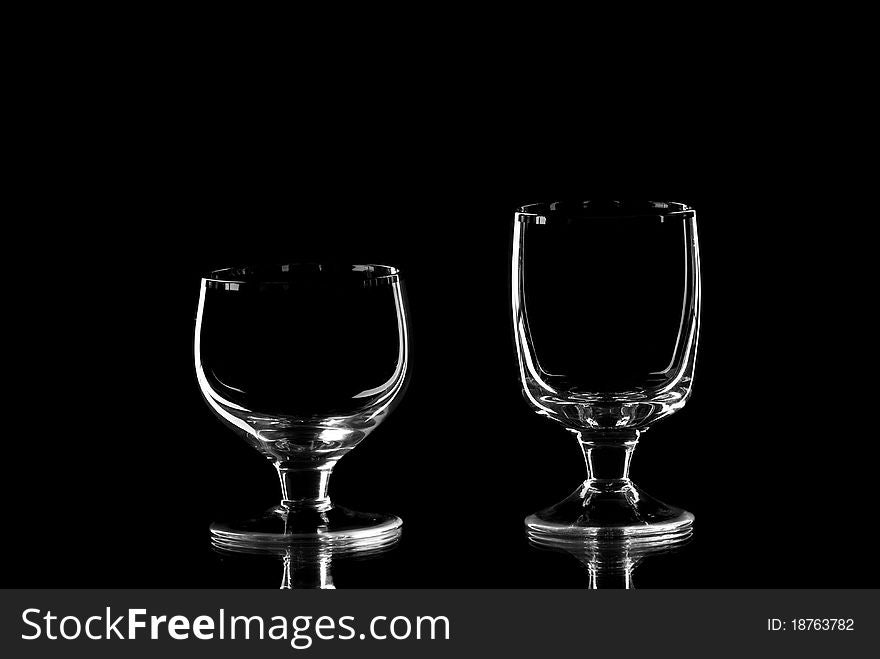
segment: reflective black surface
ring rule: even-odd
[[[304,190],[292,205],[285,177],[242,183],[240,173],[202,177],[155,192],[156,199],[121,194],[117,208],[126,210],[110,248],[101,248],[86,226],[50,237],[51,273],[34,285],[33,312],[27,325],[42,347],[20,389],[30,401],[18,417],[26,420],[5,449],[5,467],[19,475],[7,498],[10,517],[4,586],[157,587],[279,587],[281,569],[278,559],[222,558],[210,548],[208,526],[214,519],[239,517],[274,504],[278,490],[270,464],[217,423],[201,399],[193,373],[192,342],[200,275],[212,269],[246,262],[332,261],[399,265],[407,283],[413,334],[413,378],[406,397],[387,421],[339,464],[330,487],[335,500],[358,509],[391,512],[405,520],[400,545],[380,557],[332,563],[335,587],[587,587],[583,565],[571,556],[530,547],[523,528],[523,517],[562,498],[583,475],[583,458],[572,439],[531,413],[521,399],[509,319],[509,227],[514,208],[531,201],[567,196],[609,196],[610,188],[592,179],[534,182],[533,176],[484,178],[473,169],[467,178],[368,178],[359,188]],[[846,326],[851,313],[846,290],[822,288],[830,257],[806,244],[803,231],[813,206],[778,201],[775,187],[754,188],[748,208],[734,201],[749,181],[726,187],[717,180],[669,172],[663,180],[618,178],[615,191],[631,197],[680,199],[698,209],[703,262],[703,331],[693,397],[683,411],[657,424],[640,443],[631,474],[649,492],[696,514],[694,538],[677,553],[646,558],[635,570],[637,587],[880,587],[877,566],[863,548],[873,529],[870,507],[873,440],[853,419],[869,416],[857,400],[830,330]]]

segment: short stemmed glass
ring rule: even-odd
[[[564,201],[523,206],[514,216],[512,260],[512,319],[524,397],[539,414],[556,421],[576,436],[586,462],[586,480],[566,499],[525,519],[531,537],[565,544],[572,541],[621,542],[674,542],[690,532],[694,517],[689,512],[660,502],[637,487],[629,478],[630,460],[641,435],[654,423],[682,408],[691,394],[700,325],[700,262],[695,211],[686,204],[672,202]]]
[[[211,525],[214,546],[243,549],[267,546],[332,546],[339,549],[387,545],[398,538],[402,521],[394,515],[355,512],[333,504],[328,494],[329,477],[337,461],[370,434],[398,403],[408,381],[409,329],[404,291],[396,268],[380,265],[287,264],[226,269],[213,272],[202,279],[196,323],[194,352],[197,380],[203,396],[217,417],[275,465],[281,484],[281,503],[255,519]],[[235,487],[234,475],[230,475],[230,487]]]

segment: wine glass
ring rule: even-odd
[[[219,419],[274,464],[281,483],[281,503],[255,519],[211,525],[212,543],[222,547],[305,546],[364,547],[385,544],[398,535],[402,520],[392,515],[355,512],[333,504],[328,495],[329,478],[335,464],[374,430],[399,402],[408,381],[409,330],[405,297],[397,268],[381,265],[284,264],[275,266],[251,266],[214,271],[202,279],[195,331],[195,369],[201,393]]]
[[[537,413],[555,421],[577,437],[586,462],[586,480],[566,499],[525,519],[530,537],[548,540],[591,540],[604,543],[631,540],[669,542],[690,532],[694,518],[691,513],[663,503],[640,490],[629,478],[630,460],[640,437],[652,424],[682,408],[691,394],[700,325],[700,262],[695,211],[688,205],[674,202],[564,201],[526,205],[516,212],[513,227],[512,272],[512,316],[521,381],[525,397]]]

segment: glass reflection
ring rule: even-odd
[[[691,541],[693,534],[692,530],[686,533],[671,533],[668,537],[649,541],[633,538],[622,541],[613,538],[605,539],[595,539],[569,540],[549,537],[544,534],[528,533],[529,542],[531,546],[541,549],[568,553],[582,563],[586,569],[588,577],[588,589],[636,589],[632,576],[637,566],[647,557],[676,552]]]
[[[381,545],[355,546],[330,542],[293,544],[285,547],[268,545],[260,547],[245,544],[233,545],[212,540],[212,547],[215,553],[222,557],[246,560],[259,557],[277,557],[281,567],[280,590],[299,589],[335,589],[332,569],[334,560],[345,559],[369,559],[392,550],[399,542],[400,530],[396,534],[390,535]]]

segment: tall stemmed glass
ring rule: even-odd
[[[281,482],[281,502],[258,518],[210,526],[215,546],[246,549],[268,545],[305,547],[333,545],[334,549],[386,545],[397,538],[402,520],[392,515],[355,512],[333,504],[327,494],[330,475],[337,461],[370,434],[398,403],[408,380],[409,331],[405,298],[397,268],[379,265],[338,266],[314,264],[286,264],[217,270],[202,279],[195,334],[195,369],[202,395],[219,419],[274,464]],[[235,475],[230,473],[228,487],[235,488]]]
[[[513,228],[512,273],[512,317],[523,393],[536,412],[557,422],[577,437],[586,462],[587,479],[566,499],[525,519],[531,536],[548,541],[594,540],[604,542],[633,539],[672,542],[690,532],[694,515],[647,495],[629,480],[629,465],[637,442],[650,425],[682,408],[691,394],[700,325],[700,262],[695,211],[687,205],[673,202],[587,201],[542,203],[524,206],[516,213]]]

